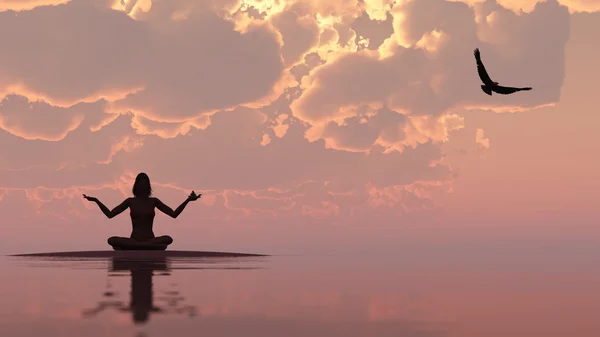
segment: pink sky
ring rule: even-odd
[[[81,198],[82,193],[96,196],[111,209],[129,195],[134,177],[140,170],[149,174],[157,197],[175,209],[191,190],[203,193],[203,199],[191,204],[176,221],[158,214],[154,233],[174,236],[173,249],[251,250],[272,253],[321,252],[390,247],[414,237],[424,241],[468,237],[536,236],[599,238],[593,226],[598,216],[599,161],[594,157],[599,148],[596,82],[600,52],[600,5],[593,1],[441,1],[342,0],[336,1],[293,0],[243,1],[137,1],[48,0],[30,1],[0,0],[0,143],[0,211],[2,222],[0,253],[49,250],[107,249],[106,238],[113,235],[129,236],[130,225],[127,213],[109,221],[95,206]],[[478,46],[491,76],[502,84],[534,87],[533,91],[506,96],[487,96],[480,90],[473,53]]]

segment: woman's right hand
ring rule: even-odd
[[[88,196],[84,194],[83,193],[83,197],[89,201],[93,202],[97,202],[99,200],[95,197]]]

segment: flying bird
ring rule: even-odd
[[[520,91],[527,91],[533,89],[530,87],[521,87],[523,88],[501,86],[496,82],[492,81],[485,68],[481,60],[480,53],[479,49],[477,47],[474,51],[475,58],[477,63],[477,68],[480,79],[484,84],[480,87],[485,93],[491,96],[493,92],[504,95],[511,94]]]

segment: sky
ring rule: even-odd
[[[156,235],[170,234],[174,239],[173,249],[200,249],[278,253],[362,251],[392,252],[400,246],[476,240],[480,243],[527,237],[549,242],[600,242],[600,233],[596,228],[600,161],[595,156],[599,148],[596,82],[600,49],[600,1],[594,0],[463,0],[194,0],[0,0],[0,211],[1,217],[0,252],[13,253],[52,250],[106,249],[109,235],[129,236],[131,225],[127,212],[109,221],[94,204],[82,199],[82,193],[97,197],[111,209],[129,195],[137,172],[148,173],[156,196],[175,209],[192,190],[204,194],[175,220],[159,213],[154,226]],[[473,52],[478,47],[491,77],[502,84],[533,87],[533,91],[491,97],[481,92]]]

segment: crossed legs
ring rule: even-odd
[[[115,236],[111,237],[107,240],[108,244],[112,246],[114,250],[166,250],[167,246],[171,244],[173,240],[170,236],[166,235],[157,237],[144,241],[138,241],[134,239],[123,237],[119,237]]]

